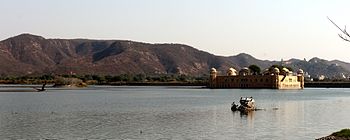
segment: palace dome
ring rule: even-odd
[[[297,72],[297,74],[303,74],[305,72],[301,69],[300,68]]]
[[[277,74],[280,73],[279,69],[278,68],[274,68],[273,71],[273,73]]]
[[[249,69],[247,67],[243,67],[239,72],[239,75],[248,75],[249,73]]]
[[[216,73],[218,71],[214,68],[211,68],[210,72],[212,73]]]
[[[227,75],[230,76],[236,76],[237,75],[237,71],[233,68],[229,68],[227,72]]]
[[[283,68],[282,71],[286,73],[289,73],[289,69],[285,68]]]

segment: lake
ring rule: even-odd
[[[28,90],[23,87],[2,87],[0,94],[0,139],[148,139],[152,140],[163,139],[240,139],[248,140],[295,139],[313,139],[323,137],[341,129],[350,127],[350,89],[329,89],[313,88],[301,90],[240,89],[207,89],[199,87],[134,87],[124,86],[120,87],[106,86],[92,86],[88,88],[72,90],[64,89],[49,89],[44,92],[22,92]],[[245,114],[238,112],[232,112],[230,108],[233,101],[238,103],[240,96],[250,96],[254,97],[257,107],[266,109]]]

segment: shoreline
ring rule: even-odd
[[[305,82],[304,85],[305,88],[350,88],[350,81],[348,82]]]
[[[198,82],[113,82],[113,83],[93,84],[90,85],[100,85],[119,86],[198,86],[207,87],[207,85],[206,83]],[[350,88],[350,81],[348,82],[305,82],[304,86],[306,87],[304,88]],[[23,87],[23,88],[27,87],[31,87],[36,86],[41,84],[32,84],[24,83],[12,84],[14,83],[9,84],[5,83],[1,83],[0,86],[0,88],[4,88],[5,87],[9,88],[14,87]],[[47,87],[52,87],[50,86],[49,86]]]

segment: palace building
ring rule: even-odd
[[[210,77],[208,87],[211,88],[252,88],[261,89],[259,88],[266,89],[304,89],[304,79],[303,70],[300,69],[294,74],[286,68],[284,68],[280,71],[277,67],[269,70],[268,69],[263,72],[263,74],[254,74],[256,75],[251,74],[248,68],[242,68],[238,73],[235,69],[231,68],[227,71],[227,75],[217,75],[218,72],[213,67],[210,72]]]

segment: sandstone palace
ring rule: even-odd
[[[304,79],[303,70],[299,69],[296,74],[286,68],[278,69],[280,68],[274,68],[265,70],[262,74],[251,74],[248,68],[243,68],[237,73],[236,69],[231,68],[228,70],[226,75],[217,75],[217,70],[213,67],[210,72],[210,77],[208,87],[211,88],[249,88],[280,89],[304,89]]]

